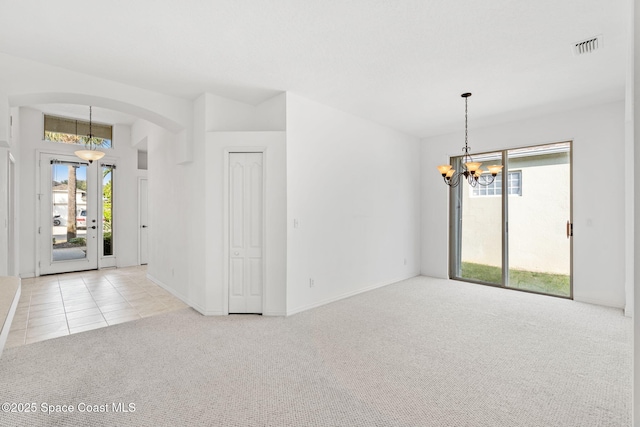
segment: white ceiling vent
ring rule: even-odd
[[[604,47],[602,34],[576,43],[571,47],[575,56],[580,55],[591,53],[598,50],[602,49]]]

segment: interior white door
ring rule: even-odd
[[[229,160],[229,313],[262,313],[263,287],[263,153],[230,153]]]
[[[40,159],[40,219],[37,231],[40,243],[39,274],[50,274],[94,269],[98,268],[97,243],[98,239],[97,182],[97,163],[78,162],[78,158],[72,156],[43,154]]]
[[[148,180],[145,178],[140,178],[139,181],[139,252],[139,263],[142,265],[148,263]]]

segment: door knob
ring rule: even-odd
[[[147,225],[142,225],[141,228],[147,228]]]
[[[96,229],[96,226],[95,225],[90,228],[95,229]]]

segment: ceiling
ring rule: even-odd
[[[166,0],[101,0],[18,1],[0,0],[0,51],[159,92],[191,99],[206,91],[255,105],[285,90],[422,138],[461,129],[465,107],[459,95],[467,90],[475,95],[469,101],[470,128],[617,100],[624,99],[631,1],[589,0],[547,0],[525,1],[501,0],[193,0],[182,2]],[[587,55],[574,56],[571,44],[602,33],[605,48]]]

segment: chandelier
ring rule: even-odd
[[[99,145],[94,139],[92,132],[92,106],[89,106],[89,133],[87,139],[85,143],[89,148],[85,150],[78,150],[73,153],[81,159],[87,161],[91,164],[94,160],[98,160],[105,156],[105,153],[96,149],[96,145]]]
[[[490,175],[482,175],[485,171],[480,168],[482,164],[481,162],[474,162],[469,152],[468,139],[468,107],[467,109],[468,98],[473,94],[469,93],[464,93],[460,96],[465,99],[465,145],[462,150],[464,153],[462,160],[462,171],[456,171],[452,165],[441,165],[437,167],[443,178],[445,183],[451,187],[456,187],[462,180],[466,180],[473,188],[477,185],[487,186],[494,182],[495,178],[500,172],[503,167],[502,165],[492,165],[486,166]]]

